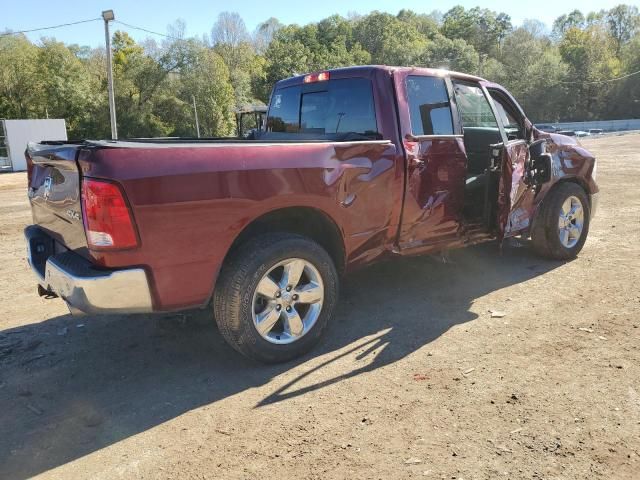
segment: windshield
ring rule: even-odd
[[[351,78],[280,88],[273,92],[267,120],[267,130],[265,136],[273,138],[336,139],[357,138],[375,139],[380,137],[378,133],[371,84],[370,80],[363,78]]]

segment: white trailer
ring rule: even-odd
[[[27,120],[0,120],[0,170],[23,171],[27,169],[26,160],[24,154],[28,142],[35,142],[51,140],[67,140],[66,124],[64,119],[29,119]]]

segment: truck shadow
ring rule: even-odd
[[[207,405],[254,387],[268,388],[271,380],[289,370],[293,380],[269,393],[257,403],[256,408],[286,400],[398,361],[428,344],[454,326],[478,318],[469,308],[475,300],[493,291],[531,279],[561,265],[534,257],[527,248],[507,248],[500,256],[494,243],[451,252],[452,263],[442,263],[431,257],[411,258],[377,265],[352,274],[344,281],[342,298],[326,342],[305,358],[282,365],[262,366],[246,360],[226,345],[206,314],[184,320],[183,316],[124,316],[75,318],[66,315],[0,333],[0,478],[27,478],[67,463],[154,427],[196,408]],[[314,375],[331,364],[333,370],[318,381],[313,381]],[[354,362],[345,362],[351,356]]]

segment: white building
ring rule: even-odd
[[[64,119],[32,119],[28,120],[0,120],[0,171],[22,171],[27,169],[26,160],[24,154],[28,142],[37,142],[45,140],[67,140],[66,124]]]

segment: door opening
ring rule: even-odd
[[[478,226],[491,231],[495,229],[500,174],[503,152],[503,137],[492,108],[481,87],[477,84],[458,81],[453,82],[457,107],[462,125],[465,149],[467,156],[467,169],[465,181],[463,217],[466,224],[472,226]]]

